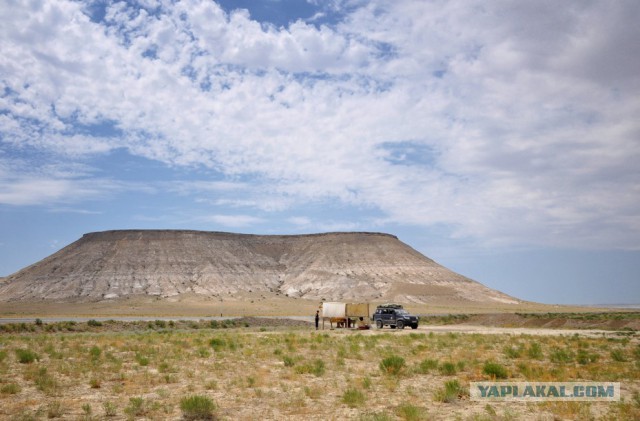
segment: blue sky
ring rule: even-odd
[[[449,268],[519,298],[549,303],[627,303],[640,301],[640,39],[639,2],[453,1],[276,0],[212,1],[9,1],[0,3],[0,270],[2,277],[40,260],[88,232],[124,228],[191,229],[267,234],[288,234],[333,231],[386,231]]]

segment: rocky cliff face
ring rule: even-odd
[[[130,230],[90,233],[56,253],[2,280],[0,284],[0,301],[67,300],[93,301],[115,299],[135,295],[148,295],[166,298],[183,294],[219,297],[248,293],[279,294],[317,300],[387,300],[422,303],[450,301],[517,303],[515,299],[455,273],[427,258],[391,235],[376,233],[335,233],[289,236],[270,236],[190,231],[154,230]]]

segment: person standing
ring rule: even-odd
[[[315,327],[317,331],[319,328],[319,310],[317,310],[315,316]]]

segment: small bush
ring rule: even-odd
[[[117,412],[117,406],[113,403],[108,401],[103,403],[103,407],[105,414],[106,417],[115,417]]]
[[[42,319],[38,318],[36,318],[35,321],[35,325],[40,326],[44,325],[43,324],[43,323]]]
[[[87,403],[86,403],[82,405],[82,408],[83,412],[86,416],[90,416],[92,413],[92,408],[91,404]]]
[[[442,375],[455,375],[457,371],[456,366],[454,363],[450,362],[444,362],[438,367],[439,371]]]
[[[573,353],[564,349],[556,348],[551,352],[551,353],[549,357],[552,362],[557,363],[568,363],[572,361],[573,361]]]
[[[139,365],[142,366],[148,366],[150,361],[149,362],[149,358],[145,356],[140,354],[136,354],[135,358]]]
[[[359,389],[353,388],[348,388],[344,393],[342,398],[342,402],[348,406],[352,408],[363,405],[365,402],[365,397],[363,393]]]
[[[513,359],[518,358],[521,356],[522,352],[522,348],[516,348],[512,346],[506,346],[503,351],[506,357],[509,358]]]
[[[426,374],[432,370],[436,369],[438,366],[438,362],[437,360],[429,359],[425,359],[419,364],[418,369],[417,371],[422,374]]]
[[[508,374],[505,367],[498,363],[490,362],[485,362],[483,369],[483,373],[493,378],[500,379],[504,379],[508,378]]]
[[[381,361],[379,366],[381,370],[384,374],[391,375],[400,375],[405,367],[405,360],[401,357],[396,355],[392,355],[385,358]]]
[[[139,397],[130,397],[128,406],[124,410],[125,414],[132,416],[140,416],[145,415],[147,411],[145,403],[143,398]]]
[[[30,350],[26,349],[17,349],[15,350],[19,363],[24,364],[28,364],[32,363],[36,360],[39,360],[39,355],[34,352]]]
[[[283,362],[286,367],[291,367],[295,365],[295,360],[293,357],[287,356],[285,356],[287,355],[283,356]]]
[[[434,396],[435,401],[446,403],[450,403],[454,402],[466,394],[466,390],[462,387],[457,379],[456,379],[445,382],[444,388],[437,390]]]
[[[51,419],[55,418],[59,418],[63,417],[65,411],[63,406],[61,402],[59,401],[52,401],[54,402],[50,402],[47,406],[47,418]]]
[[[542,349],[539,343],[535,342],[533,342],[530,346],[527,352],[528,357],[534,359],[539,360],[543,358],[543,354]]]
[[[99,347],[94,345],[89,351],[89,352],[91,359],[95,361],[96,360],[100,358],[102,352],[100,348]]]
[[[577,353],[576,359],[579,364],[584,365],[590,363],[596,362],[598,360],[599,356],[596,354],[590,353],[583,349],[579,349]]]
[[[0,389],[0,393],[5,394],[16,394],[20,393],[22,389],[21,388],[18,384],[12,383],[8,383],[10,384],[3,385]]]
[[[204,358],[209,358],[210,356],[211,355],[209,350],[205,348],[201,347],[196,352],[199,357]]]
[[[42,366],[38,371],[35,377],[35,382],[37,389],[42,391],[45,393],[51,393],[56,390],[58,386],[57,382],[53,376],[48,373],[46,368]]]
[[[191,420],[214,420],[214,412],[217,408],[215,403],[209,397],[198,395],[191,396],[181,399],[180,406],[184,419]]]
[[[325,372],[325,365],[323,361],[319,359],[317,359],[312,362],[297,366],[295,369],[296,373],[301,374],[312,374],[318,377],[322,376]]]
[[[640,361],[640,344],[633,349],[632,353],[635,360]]]
[[[223,339],[219,338],[213,338],[209,341],[209,345],[216,351],[218,351],[224,347],[226,343],[225,342]]]
[[[90,319],[87,323],[88,326],[95,327],[99,327],[103,325],[102,322],[98,321],[94,319]]]
[[[428,419],[426,409],[407,403],[397,406],[396,412],[398,416],[405,420],[410,421],[418,421]]]
[[[613,349],[610,351],[610,355],[613,361],[620,362],[625,362],[628,360],[627,359],[623,350],[621,349]]]

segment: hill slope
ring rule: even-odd
[[[194,231],[160,230],[128,230],[90,233],[54,254],[2,280],[0,284],[0,301],[101,301],[136,296],[176,297],[188,294],[205,297],[231,297],[249,293],[263,293],[317,300],[383,300],[420,303],[452,302],[518,303],[519,301],[449,270],[411,248],[392,235],[376,233],[334,233],[288,236],[268,236]]]

